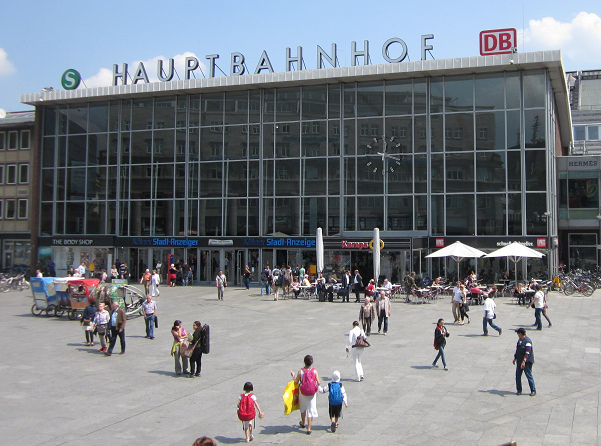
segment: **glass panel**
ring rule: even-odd
[[[225,162],[226,176],[224,184],[227,189],[226,192],[226,196],[231,197],[247,197],[247,186],[246,182],[247,174],[247,163],[243,161],[241,162]]]
[[[65,185],[66,169],[62,168],[63,169],[57,169],[56,171],[57,175],[56,192],[56,200],[65,200]]]
[[[445,235],[444,212],[445,212],[444,197],[443,195],[431,195],[431,225],[432,235]],[[422,218],[427,221],[427,215],[425,207],[423,205],[419,208],[421,209]],[[418,227],[420,223],[418,219],[417,225]]]
[[[426,113],[427,95],[427,86],[426,79],[414,79],[413,87],[414,89],[414,98],[413,96],[414,104],[414,114],[421,114]]]
[[[302,94],[302,119],[326,119],[327,115],[327,88],[326,84],[321,86],[313,86],[303,87]]]
[[[187,163],[188,179],[188,198],[192,199],[199,198],[199,183],[200,185],[199,177],[199,163]]]
[[[365,153],[361,150],[357,152],[356,145],[356,128],[354,120],[343,120],[344,128],[344,155],[354,155],[355,153],[360,153],[362,154]]]
[[[578,141],[582,141],[586,140],[586,131],[585,133],[586,126],[574,126],[573,128],[574,140]]]
[[[186,181],[186,165],[183,163],[178,163],[173,166],[175,173],[173,183],[175,191],[174,197],[181,198],[185,197]]]
[[[413,196],[394,196],[387,198],[388,219],[387,230],[413,230]]]
[[[524,108],[539,107],[544,107],[545,105],[546,76],[545,72],[528,71],[523,73],[524,101]]]
[[[302,234],[306,236],[315,235],[317,227],[326,228],[326,218],[327,202],[325,197],[305,197],[302,201],[303,229]]]
[[[66,170],[67,175],[67,179],[66,183],[67,187],[66,194],[67,192],[66,199],[69,200],[81,200],[85,199],[85,188],[86,182],[85,178],[86,170],[85,168],[71,168]]]
[[[43,132],[44,136],[49,135],[55,135],[56,131],[56,109],[52,107],[45,107],[43,110],[43,115],[44,123]]]
[[[340,117],[341,97],[341,91],[340,93],[341,88],[339,84],[335,85],[328,85],[328,118],[332,119],[336,119]]]
[[[527,212],[526,216],[527,228],[527,235],[545,235],[547,231],[547,222],[544,213],[547,207],[545,194],[526,194],[526,208]]]
[[[340,158],[335,158],[333,159],[328,159],[328,176],[327,174],[328,182],[328,186],[327,190],[329,195],[336,195],[340,194]],[[318,194],[323,194],[323,188]]]
[[[272,124],[263,125],[263,156],[266,158],[273,158],[274,156],[275,126]]]
[[[262,175],[263,183],[263,196],[274,196],[274,161],[272,160],[270,161],[263,161],[263,171]]]
[[[187,125],[188,116],[187,115],[188,100],[188,96],[176,96],[177,103],[176,114],[176,128],[185,128]],[[194,120],[193,116],[190,116],[190,120]],[[194,127],[198,125],[190,125]]]
[[[41,195],[42,193],[41,200],[44,201],[53,201],[54,183],[54,176],[55,172],[54,169],[42,169],[41,188]]]
[[[175,153],[175,162],[186,162],[186,132],[185,128],[178,128],[175,132],[175,145],[174,149]],[[190,155],[190,160],[194,160],[198,159],[195,156],[196,148],[195,139],[191,139],[190,143],[190,149],[192,152]],[[191,137],[195,137],[195,134],[190,134]],[[197,129],[192,129],[190,130],[194,131]]]
[[[359,161],[355,158],[343,158],[344,168],[344,194],[354,195],[356,192],[356,187],[357,169],[360,168],[363,172],[366,167],[364,158],[359,158]]]
[[[255,91],[249,91],[249,122],[253,122],[256,123],[260,122],[261,118],[260,119],[261,111],[261,93],[260,89]]]
[[[95,167],[87,169],[87,199],[93,199],[106,198],[106,193],[107,189],[106,184],[106,167]]]
[[[248,122],[248,108],[249,104],[248,99],[248,91],[242,91],[240,92],[225,92],[225,124],[244,124]]]
[[[412,112],[412,80],[405,80],[403,81],[388,81],[385,85],[385,90],[386,116],[396,115],[411,114]]]
[[[472,111],[474,101],[473,99],[474,91],[473,93],[474,84],[472,75],[466,76],[450,76],[445,77],[445,112],[454,111]]]
[[[479,194],[477,197],[477,214],[478,235],[506,235],[506,198],[505,194],[492,195],[488,194],[484,195]]]
[[[276,121],[292,121],[300,119],[300,87],[293,87],[291,88],[280,88],[276,89]]]
[[[42,161],[42,167],[53,167],[55,162],[54,158],[55,154],[55,137],[43,137]]]
[[[75,105],[70,107],[69,112],[69,123],[68,134],[77,134],[86,133],[87,129],[87,125],[88,113],[87,105],[79,106]]]
[[[593,140],[591,141],[599,140],[599,126],[595,125],[591,126],[587,126],[587,132],[588,140]]]
[[[403,118],[387,118],[385,122],[386,128],[386,137],[394,137],[394,140],[390,146],[388,152],[392,154],[412,153],[413,148],[412,139],[413,134],[412,117],[405,117]]]
[[[65,230],[64,226],[65,222],[64,214],[65,210],[65,203],[56,203],[55,227],[55,233],[58,234],[65,234]]]
[[[461,192],[474,192],[474,158],[473,153],[466,153],[464,154],[446,154],[446,161],[445,171],[446,179],[446,193]]]
[[[430,134],[431,142],[431,152],[442,152],[444,149],[444,136],[443,115],[432,115],[430,119],[431,125],[431,136]]]
[[[500,112],[478,113],[476,115],[476,127],[475,131],[476,141],[476,146],[477,150],[501,150],[505,148],[505,113],[501,110]]]
[[[476,156],[476,190],[479,192],[489,191],[494,192],[502,192],[506,190],[506,180],[507,174],[505,166],[505,151],[499,151],[495,152],[478,153]]]
[[[109,142],[108,159],[108,163],[112,165],[113,165],[117,164],[118,146],[119,141],[117,133],[111,133],[113,134],[109,134]]]
[[[300,161],[297,159],[277,159],[275,162],[276,196],[300,196]]]
[[[86,135],[78,135],[76,136],[69,136],[68,142],[67,166],[71,167],[74,166],[85,166],[86,162]]]
[[[86,234],[105,234],[106,206],[105,202],[101,201],[90,201],[86,203]]]
[[[148,131],[142,132],[131,132],[131,164],[137,164],[148,163],[152,158],[152,132]],[[159,146],[157,143],[157,149]]]
[[[87,158],[88,165],[107,165],[108,145],[108,140],[106,134],[98,134],[96,135],[88,135],[88,139]]]
[[[58,110],[57,109],[58,129],[58,134],[60,135],[64,135],[67,133],[68,125],[68,107],[66,106],[60,106]]]
[[[133,112],[132,124],[127,129],[123,128],[122,130],[149,130],[153,128],[153,102],[152,98],[145,98],[143,99],[137,99],[133,100],[132,108]]]
[[[248,236],[259,236],[259,199],[248,199],[248,207],[247,226],[246,230]]]
[[[274,211],[274,203],[275,199],[271,198],[263,199],[263,208],[264,218],[263,225],[264,235],[274,235],[274,223],[273,219]]]
[[[473,113],[462,113],[460,114],[445,114],[445,151],[474,151]]]
[[[520,111],[508,111],[506,116],[507,120],[507,149],[521,149],[520,138]]]
[[[444,103],[445,101],[443,89],[443,77],[433,77],[430,81],[430,113],[442,113],[444,108]],[[417,104],[417,97],[416,102]]]
[[[348,231],[354,231],[356,227],[356,206],[355,197],[347,197],[345,200],[345,229]]]
[[[302,159],[303,173],[303,181],[304,183],[303,188],[304,192],[303,195],[323,195],[325,190],[327,190],[327,164],[325,159]],[[323,208],[325,210],[325,202]]]
[[[88,132],[93,133],[104,132],[108,132],[108,101],[103,103],[89,103],[89,111]]]
[[[40,222],[41,226],[40,230],[42,236],[49,236],[53,233],[52,229],[53,215],[53,207],[51,203],[41,205]]]
[[[223,93],[214,93],[212,94],[201,94],[201,126],[208,126],[213,127],[223,125],[223,116],[224,102]]]
[[[140,200],[145,200],[152,196],[151,179],[151,175],[152,165],[137,165],[130,167],[130,178],[129,195],[131,199]],[[163,169],[165,166],[161,166]]]
[[[595,179],[571,179],[567,180],[567,193],[569,201],[569,208],[582,208],[599,209],[599,181],[596,177]],[[561,181],[565,183],[565,179]],[[563,198],[565,204],[565,196]]]
[[[527,110],[524,112],[525,120],[525,142],[526,148],[540,148],[545,147],[546,141],[545,134],[546,136],[545,114],[544,110]]]
[[[521,152],[507,152],[507,170],[508,190],[515,191],[522,191],[521,183],[521,175],[522,169]]]
[[[259,169],[260,165],[259,161],[250,161],[248,164],[248,196],[255,197],[259,195],[259,188],[260,184]]]
[[[276,124],[275,147],[275,158],[298,158],[300,155],[299,122],[281,122]],[[321,131],[326,131],[321,129],[321,123],[317,122],[303,123],[304,124],[309,124],[309,135],[319,135]],[[303,127],[303,134],[305,129]]]
[[[568,192],[567,179],[561,179],[558,181],[559,187],[559,200],[558,198],[560,208],[564,209],[567,207],[568,199]]]
[[[505,83],[506,103],[506,108],[511,109],[515,109],[520,108],[520,99],[521,95],[520,80],[519,73],[506,73]]]
[[[152,161],[162,163],[170,163],[174,161],[174,130],[155,130],[153,133],[153,157]],[[221,132],[219,132],[218,138],[221,138]],[[220,141],[218,147],[221,148]]]
[[[547,164],[544,150],[537,150],[535,151],[526,151],[525,156],[525,164],[524,166],[526,174],[526,191],[546,191],[546,186]]]
[[[275,199],[275,233],[279,235],[279,233],[293,236],[300,235],[300,220],[299,216],[300,208],[300,198],[278,198]]]
[[[522,211],[521,194],[508,194],[508,235],[522,235]]]
[[[327,155],[327,131],[328,133],[327,121],[313,121],[311,122],[305,122],[301,123],[301,131],[302,157],[322,157]],[[329,129],[331,142],[337,144],[338,155],[339,155],[340,129],[340,122],[332,122]],[[295,141],[298,137],[298,132],[293,135],[288,135],[290,140]],[[298,124],[291,125],[297,132]]]
[[[225,211],[224,220],[226,224],[225,233],[226,236],[245,236],[247,224],[246,222],[247,214],[247,203],[246,199],[230,199],[225,201]]]
[[[475,92],[476,110],[498,110],[504,108],[504,78],[503,74],[498,74],[494,74],[480,75],[476,75],[475,82]]]
[[[427,230],[427,195],[419,195],[415,197],[415,230]],[[442,196],[438,197],[442,199]],[[442,221],[442,218],[439,219]]]
[[[455,195],[447,195],[446,200],[446,232],[447,236],[454,235],[475,235],[474,195],[463,195],[457,194]]]
[[[203,197],[222,197],[222,184],[223,170],[221,162],[208,162],[206,163],[200,163],[200,178],[204,179],[200,185],[200,195]]]
[[[223,138],[222,127],[217,127],[213,128],[200,128],[199,145],[200,161],[215,160],[222,160],[222,142]]]
[[[426,123],[426,116],[416,116],[414,119],[414,129],[415,127],[414,136],[414,149],[415,153],[423,153],[427,152],[427,137],[428,127]]]
[[[415,155],[414,158],[414,170],[415,184],[414,193],[427,193],[428,174],[427,159],[427,155]]]
[[[337,197],[330,197],[328,200],[328,215],[327,236],[335,236],[340,234],[340,199]],[[312,229],[310,234],[314,234],[316,229]]]
[[[431,166],[430,170],[431,174],[431,193],[444,193],[445,166],[444,163],[444,155],[440,154],[431,154]]]
[[[117,167],[109,167],[108,170],[107,181],[108,185],[107,196],[110,199],[116,199],[116,186],[118,181],[117,172]]]
[[[351,118],[355,117],[356,113],[356,86],[355,82],[350,84],[343,84],[344,92],[343,91],[344,98],[343,96],[344,102],[344,118]]]
[[[387,174],[388,184],[388,193],[392,194],[407,193],[412,194],[413,183],[412,156],[410,155],[394,155],[399,157],[400,159],[399,163],[391,159],[388,164],[388,170]],[[395,169],[392,172],[391,169]]]
[[[69,217],[66,220],[65,234],[85,234],[84,224],[85,212],[85,203],[66,202],[66,213]]]
[[[384,221],[383,212],[384,207],[383,197],[357,197],[358,230],[372,230],[377,227],[379,228],[383,228]]]
[[[383,110],[383,82],[372,82],[368,83],[364,82],[357,83],[357,116],[382,116]]]
[[[213,199],[214,200],[199,200],[199,208],[201,219],[200,236],[222,236],[222,199],[217,200]]]
[[[224,142],[224,158],[227,160],[241,160],[247,158],[247,136],[248,126],[244,125],[245,126],[231,126],[225,127]]]

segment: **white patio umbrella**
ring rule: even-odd
[[[450,257],[457,261],[457,280],[459,280],[459,263],[462,259],[467,258],[478,258],[484,256],[486,253],[477,249],[464,244],[459,241],[454,243],[430,254],[425,257],[429,258]]]
[[[380,233],[379,228],[374,228],[373,242],[373,266],[374,278],[377,284],[380,274]]]
[[[506,246],[496,250],[486,255],[485,257],[506,257],[514,262],[514,276],[517,284],[517,264],[523,257],[541,258],[544,254],[541,253],[523,245],[517,242],[514,242]]]
[[[319,274],[323,272],[324,266],[324,252],[323,237],[323,233],[322,228],[317,228],[316,235],[316,252],[317,260],[316,258],[317,266],[317,273]]]

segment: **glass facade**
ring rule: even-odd
[[[546,71],[531,71],[330,84],[162,96],[43,107],[41,222],[41,236],[98,234],[123,237],[142,236],[314,236],[318,226],[328,237],[376,228],[401,236],[544,236],[548,230],[539,217],[549,208],[553,158],[552,97]],[[572,184],[580,190],[587,185]]]

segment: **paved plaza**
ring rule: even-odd
[[[236,415],[236,401],[246,381],[252,381],[265,418],[257,421],[254,443],[298,445],[497,445],[514,440],[519,445],[601,445],[600,425],[601,291],[588,298],[550,293],[548,299],[553,327],[528,332],[534,346],[536,363],[533,369],[538,395],[530,398],[524,376],[524,395],[516,397],[513,360],[517,338],[514,329],[534,324],[534,311],[511,303],[511,298],[497,298],[498,325],[504,329],[501,337],[492,329],[489,337],[482,337],[482,306],[471,306],[472,323],[462,326],[454,325],[448,296],[430,304],[416,305],[393,301],[388,336],[371,335],[372,347],[364,352],[365,382],[354,382],[354,367],[345,352],[348,331],[359,312],[359,304],[336,301],[332,303],[292,299],[275,302],[256,288],[227,287],[224,301],[217,300],[214,286],[161,287],[158,303],[159,327],[153,340],[145,339],[144,320],[138,316],[127,321],[127,354],[108,357],[85,345],[84,333],[79,323],[63,318],[31,316],[31,291],[2,294],[0,386],[0,439],[1,444],[49,445],[191,445],[196,437],[207,435],[224,444],[244,443],[244,434]],[[311,437],[298,428],[299,412],[284,416],[282,393],[292,371],[300,369],[305,354],[311,354],[324,384],[334,370],[339,370],[350,401],[336,434],[330,432],[326,395],[318,395],[319,418],[315,419]],[[211,354],[203,356],[202,378],[176,377],[170,350],[172,343],[170,331],[174,319],[180,319],[189,332],[195,319],[211,325]],[[450,333],[446,353],[449,371],[429,367],[436,354],[432,339],[437,318],[445,318]]]

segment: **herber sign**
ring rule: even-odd
[[[484,56],[496,54],[510,54],[516,51],[517,47],[517,34],[516,29],[512,28],[508,29],[502,29],[482,31],[480,33],[480,55]]]

